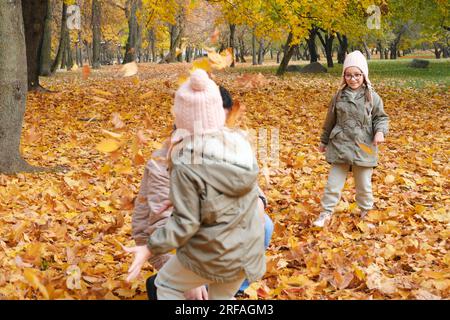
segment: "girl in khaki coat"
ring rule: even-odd
[[[335,207],[340,200],[341,192],[346,180],[347,174],[351,169],[354,175],[356,190],[356,201],[361,210],[362,219],[373,206],[373,199],[371,178],[373,172],[373,168],[377,166],[378,151],[377,146],[383,142],[388,130],[388,115],[384,112],[382,100],[372,87],[368,76],[369,72],[367,62],[363,54],[359,51],[354,51],[347,56],[344,62],[341,87],[331,102],[323,128],[319,150],[326,153],[326,160],[332,165],[322,200],[322,212],[318,218],[313,224],[318,227],[322,227],[330,220]]]

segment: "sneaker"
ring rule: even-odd
[[[157,300],[157,288],[154,283],[157,275],[155,274],[147,279],[146,281],[146,285],[148,298],[150,300]]]
[[[314,226],[319,227],[324,227],[325,224],[331,220],[332,213],[330,212],[322,212],[321,214],[320,212],[319,218],[314,221],[313,224]]]

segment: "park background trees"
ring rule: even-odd
[[[437,0],[426,1],[422,0],[347,0],[338,2],[295,0],[291,1],[279,0],[171,0],[167,1],[147,0],[52,0],[39,1],[32,0],[25,6],[32,9],[32,3],[44,3],[40,11],[34,11],[34,19],[40,19],[39,35],[33,38],[43,49],[39,63],[42,75],[48,75],[49,60],[53,61],[52,73],[59,69],[70,69],[75,65],[80,66],[86,63],[97,69],[102,65],[117,63],[140,62],[168,63],[192,60],[202,55],[205,47],[215,47],[219,51],[232,47],[234,55],[233,65],[250,59],[253,65],[263,64],[267,56],[280,63],[279,75],[284,72],[291,59],[313,62],[326,60],[327,67],[333,67],[335,62],[342,63],[346,52],[359,48],[369,58],[396,59],[415,50],[429,50],[438,58],[449,56],[449,5],[447,1]],[[82,28],[69,30],[66,25],[67,18],[73,14],[66,9],[73,5],[79,5]],[[209,35],[216,29],[220,32],[216,43],[211,43]],[[31,47],[38,47],[29,41]],[[34,22],[26,20],[26,25]]]
[[[314,63],[325,60],[327,67],[332,68],[335,62],[343,63],[346,53],[359,48],[370,59],[395,59],[419,49],[431,51],[437,59],[449,57],[450,2],[443,0],[346,0],[337,2],[300,0],[173,0],[22,0],[21,5],[21,20],[14,20],[15,31],[3,24],[2,34],[2,83],[10,83],[16,91],[7,86],[3,88],[1,120],[0,143],[7,152],[1,154],[2,171],[15,171],[10,168],[21,168],[18,152],[20,134],[26,96],[22,96],[25,89],[21,82],[24,72],[27,77],[27,90],[47,91],[40,85],[39,76],[52,76],[59,70],[70,70],[82,67],[97,69],[104,65],[134,63],[163,63],[190,62],[205,55],[205,49],[221,51],[231,48],[232,56],[232,67],[250,60],[253,65],[261,65],[268,59],[278,64],[277,75],[283,75],[292,59]],[[3,3],[4,14],[17,10],[19,0]],[[25,47],[26,64],[19,63]],[[24,30],[24,44],[17,42],[22,42],[21,30]]]

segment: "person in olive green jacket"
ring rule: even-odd
[[[372,179],[373,168],[377,166],[378,151],[377,146],[383,142],[388,132],[388,123],[389,119],[383,108],[383,101],[373,89],[370,81],[367,60],[360,51],[355,51],[346,56],[344,63],[341,87],[331,102],[323,128],[319,150],[326,153],[326,161],[332,165],[325,190],[321,201],[322,211],[317,220],[312,223],[318,227],[322,227],[330,220],[335,207],[340,200],[341,192],[346,180],[347,174],[351,169],[354,176],[356,191],[356,201],[360,209],[362,219],[373,208]]]
[[[176,130],[172,138],[173,144],[170,151],[170,199],[173,205],[173,211],[164,226],[155,230],[150,236],[146,245],[124,249],[136,255],[128,273],[127,281],[134,279],[139,273],[144,263],[153,255],[159,255],[177,248],[176,253],[162,268],[157,275],[155,282],[158,300],[173,299],[185,299],[184,292],[203,285],[208,285],[208,295],[210,299],[232,299],[246,277],[251,282],[261,279],[265,272],[264,227],[256,214],[258,203],[258,188],[257,183],[258,169],[257,162],[249,141],[238,131],[225,128],[225,116],[219,89],[203,70],[195,70],[189,80],[180,87],[175,96],[174,110]]]

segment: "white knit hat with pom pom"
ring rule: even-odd
[[[341,85],[343,86],[347,85],[344,77],[346,69],[350,67],[356,67],[360,69],[363,74],[366,81],[367,85],[371,90],[372,86],[371,82],[369,78],[369,70],[367,61],[365,57],[360,51],[356,50],[347,55],[345,59],[343,67]]]
[[[201,134],[213,132],[222,129],[225,125],[225,113],[223,108],[223,104],[219,88],[209,77],[205,70],[197,69],[192,73],[190,77],[177,91],[175,97],[175,101],[173,111],[175,118],[175,124],[177,129],[182,129],[186,130],[191,134]]]

